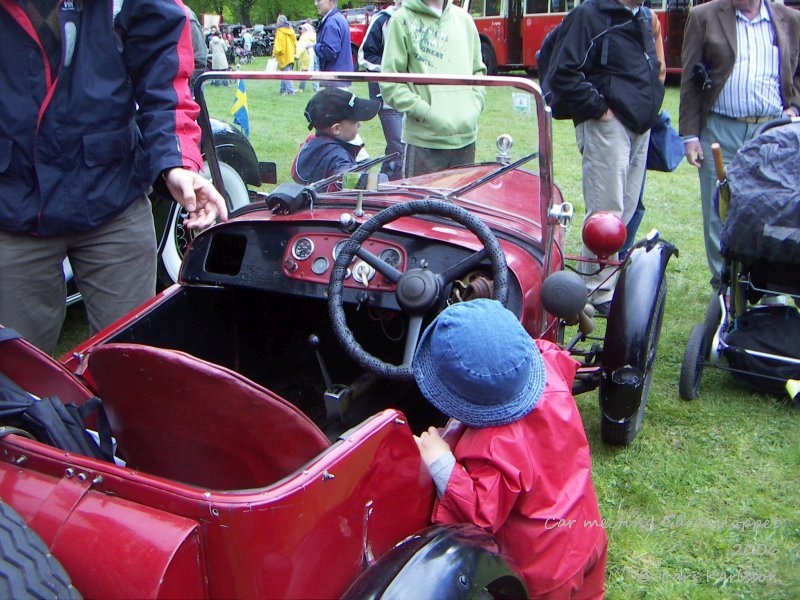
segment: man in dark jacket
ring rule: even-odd
[[[553,95],[551,102],[555,116],[570,117],[575,121],[578,147],[583,156],[582,183],[587,218],[599,211],[611,211],[627,223],[635,211],[645,167],[650,128],[655,123],[664,95],[664,88],[659,79],[660,69],[650,24],[636,0],[588,0],[577,7],[565,18],[555,46],[548,75]],[[586,279],[592,293],[591,300],[602,311],[606,310],[613,294],[614,280],[604,271]],[[585,246],[583,256],[594,256]]]
[[[353,71],[353,64],[350,33],[348,22],[338,9],[338,0],[315,0],[315,6],[322,17],[317,32],[317,40],[314,46],[314,52],[319,59],[319,71],[332,71],[349,72]],[[349,87],[349,82],[333,82],[331,83],[323,83],[323,87]]]
[[[0,0],[0,26],[4,45],[16,51],[0,54],[0,223],[0,320],[48,352],[54,351],[65,313],[65,286],[61,262],[68,256],[86,305],[92,334],[101,330],[155,294],[156,246],[151,208],[146,195],[153,184],[164,185],[189,212],[187,227],[207,227],[219,216],[226,218],[225,200],[198,172],[203,162],[199,148],[198,108],[191,98],[187,83],[193,67],[191,36],[184,6],[175,0],[131,0],[68,2],[53,0]]]

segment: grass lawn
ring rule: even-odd
[[[645,200],[647,211],[640,233],[655,227],[680,249],[680,257],[672,260],[667,273],[669,290],[660,346],[643,429],[634,443],[627,449],[608,448],[600,440],[596,392],[577,398],[593,450],[595,486],[610,539],[607,579],[608,598],[800,598],[800,435],[800,412],[785,398],[753,393],[721,371],[706,370],[699,399],[689,403],[678,399],[679,370],[691,324],[702,321],[711,290],[704,253],[697,173],[685,162],[672,174],[648,172]],[[580,163],[571,122],[558,121],[554,133],[555,177],[565,196],[581,212]],[[286,127],[296,128],[310,93],[280,98],[276,89],[273,97],[250,95],[252,129],[260,132],[256,104],[269,101],[271,110],[286,113]],[[263,132],[251,138],[260,156],[293,156],[297,149],[298,137],[279,131]],[[87,335],[80,308],[72,308],[59,349],[65,351]],[[668,88],[665,106],[677,122],[678,92],[675,86]],[[233,88],[214,88],[208,95],[219,95],[229,107]],[[573,249],[580,242],[580,213],[569,235]],[[365,138],[378,130],[377,120],[364,125]],[[281,181],[288,173],[279,171]],[[264,67],[257,61],[254,70]]]

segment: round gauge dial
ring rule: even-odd
[[[309,258],[313,252],[314,248],[313,240],[304,237],[296,240],[293,244],[291,250],[292,256],[297,260],[305,260]]]
[[[327,271],[329,266],[329,262],[327,258],[323,256],[315,258],[312,263],[311,268],[312,272],[317,275],[322,275]]]
[[[400,267],[401,261],[401,255],[396,249],[392,248],[387,248],[381,252],[380,257],[383,261],[396,269]]]
[[[348,239],[344,239],[338,242],[337,242],[333,249],[332,253],[334,261],[337,260],[340,253],[343,248],[348,241]],[[356,257],[354,255],[353,259],[354,261]]]

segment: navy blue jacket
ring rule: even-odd
[[[298,183],[309,184],[348,170],[356,163],[356,157],[362,146],[347,143],[327,134],[320,133],[309,137],[300,150],[296,158],[293,177]]]
[[[175,0],[126,0],[112,25],[113,4],[112,0],[61,0],[59,14],[63,50],[58,73],[51,73],[32,25],[16,0],[0,0],[0,27],[5,51],[0,56],[0,230],[51,237],[91,229],[113,218],[146,192],[163,169],[181,166],[197,171],[202,163],[199,147],[198,108],[191,98],[187,83],[193,67],[191,34],[183,7]]]
[[[320,71],[336,71],[349,72],[353,71],[352,49],[348,22],[337,8],[333,8],[322,21],[317,32],[317,41],[314,50],[319,59]]]

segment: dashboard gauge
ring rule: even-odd
[[[296,240],[293,244],[291,250],[292,255],[295,259],[300,261],[308,259],[314,251],[314,245],[311,239],[304,237]]]
[[[317,275],[322,275],[327,271],[329,266],[329,262],[327,258],[323,256],[315,258],[312,263],[311,268],[312,272]]]
[[[387,248],[381,252],[380,257],[383,261],[396,269],[400,267],[401,259],[401,255],[396,249],[392,248]]]
[[[338,242],[337,242],[333,249],[332,253],[334,261],[336,261],[341,251],[349,240],[348,239],[344,239]],[[355,255],[354,258],[355,260]]]

